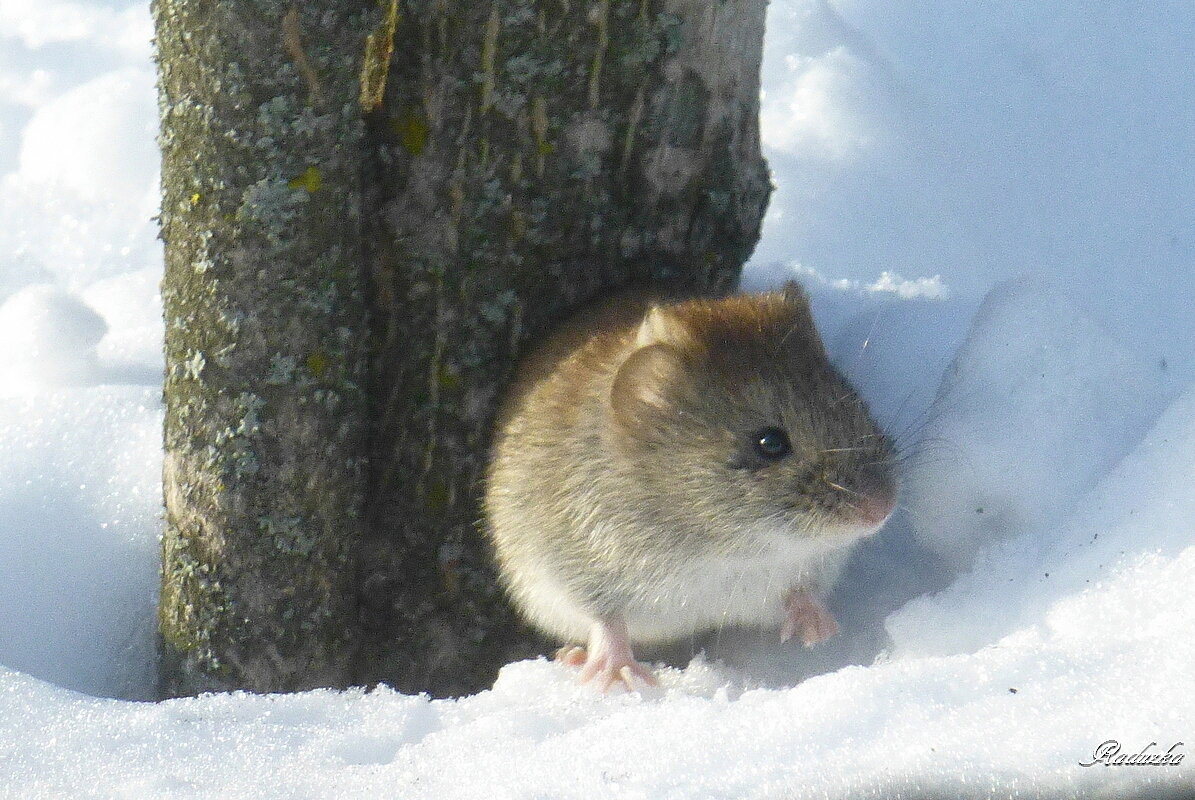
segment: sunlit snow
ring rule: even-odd
[[[1195,259],[1195,6],[1187,2],[980,4],[878,0],[773,0],[769,7],[762,128],[777,187],[745,286],[758,289],[796,278],[807,286],[832,357],[866,397],[903,452],[901,508],[886,530],[863,545],[829,602],[844,631],[810,651],[766,631],[720,631],[703,638],[704,656],[661,672],[661,688],[602,697],[547,660],[507,665],[491,692],[438,702],[381,689],[274,696],[224,694],[152,704],[153,650],[161,496],[161,248],[156,239],[157,153],[148,7],[126,1],[0,0],[0,795],[19,797],[643,797],[832,797],[1178,796],[1195,782],[1195,759],[1158,767],[1079,766],[1110,738],[1128,753],[1195,747]]]

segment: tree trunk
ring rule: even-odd
[[[479,493],[495,401],[523,344],[588,299],[636,279],[667,282],[710,294],[731,290],[756,240],[770,185],[758,138],[759,75],[765,0],[590,0],[495,0],[491,2],[427,0],[403,3],[384,105],[368,122],[379,144],[369,207],[377,210],[370,233],[376,350],[371,395],[379,402],[361,586],[365,637],[358,677],[366,683],[384,679],[403,690],[451,694],[479,689],[492,681],[498,666],[536,646],[516,626],[499,590],[479,529]]]
[[[234,688],[269,691],[349,685],[357,636],[353,580],[364,498],[366,297],[367,281],[362,265],[361,210],[364,128],[357,103],[361,48],[367,23],[362,4],[342,1],[287,5],[265,0],[157,0],[155,4],[162,122],[162,235],[166,245],[166,271],[162,289],[166,320],[165,528],[160,609],[163,694]]]
[[[385,0],[367,14],[353,4],[156,0],[163,113],[163,236],[167,245],[166,530],[161,611],[164,685],[171,692],[238,687],[267,690],[388,681],[402,690],[452,694],[483,688],[502,664],[537,647],[501,598],[480,533],[478,500],[493,411],[519,351],[579,304],[634,280],[665,282],[705,294],[728,291],[756,240],[769,186],[758,143],[758,76],[766,0]]]

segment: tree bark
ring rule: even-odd
[[[766,0],[386,0],[372,4],[156,0],[163,121],[163,235],[167,250],[166,530],[161,605],[164,689],[170,693],[237,687],[266,690],[387,681],[402,690],[454,694],[487,686],[499,666],[540,646],[514,619],[498,588],[479,526],[480,485],[496,401],[521,350],[578,305],[632,281],[664,282],[699,294],[729,291],[756,240],[770,185],[758,142],[758,78]]]
[[[357,675],[366,683],[383,679],[404,690],[450,694],[476,690],[491,682],[498,666],[537,647],[515,623],[498,587],[479,529],[479,493],[495,402],[522,347],[579,304],[633,280],[665,282],[702,294],[730,291],[757,238],[770,186],[759,148],[758,101],[765,0],[595,0],[496,0],[488,2],[403,2],[384,105],[368,122],[379,144],[369,207],[378,210],[370,232],[376,350],[370,395],[377,401],[367,537],[361,567],[364,645]]]
[[[357,640],[353,577],[363,511],[367,406],[365,393],[366,279],[362,265],[361,207],[365,133],[357,103],[362,44],[369,21],[361,3],[338,1],[290,5],[266,0],[156,0],[163,190],[161,229],[167,250],[162,291],[166,318],[165,449],[164,483],[166,510],[160,607],[162,692],[167,695],[236,688],[270,691],[349,685]]]

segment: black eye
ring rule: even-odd
[[[778,460],[788,455],[791,450],[791,444],[785,431],[781,428],[770,427],[758,431],[753,437],[753,443],[755,450],[762,458],[772,461]]]

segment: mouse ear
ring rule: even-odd
[[[692,342],[692,334],[682,317],[672,308],[653,306],[647,313],[640,325],[636,337],[636,346],[643,348],[658,344],[669,344],[683,349]]]
[[[796,310],[812,321],[812,316],[810,300],[807,292],[798,282],[790,280],[783,285],[781,292],[786,302]]]
[[[788,281],[783,285],[781,293],[792,314],[791,320],[792,332],[804,333],[797,339],[801,341],[815,343],[818,348],[824,349],[813,318],[809,296],[804,288],[795,281]]]
[[[657,440],[664,434],[667,420],[676,420],[675,404],[687,373],[687,365],[683,354],[671,345],[657,343],[638,348],[623,362],[615,376],[611,391],[611,404],[615,421],[625,430],[644,440]]]

